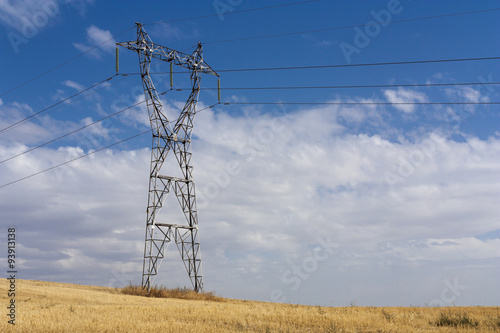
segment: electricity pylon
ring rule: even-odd
[[[219,76],[208,64],[204,63],[201,42],[191,55],[187,54],[153,43],[141,24],[136,22],[137,30],[137,40],[117,44],[138,53],[142,81],[152,132],[152,143],[146,230],[142,282],[142,287],[150,290],[169,242],[173,239],[177,246],[195,291],[203,291],[203,283],[201,269],[201,259],[200,246],[198,238],[198,219],[196,205],[195,186],[193,178],[193,167],[191,163],[192,154],[190,150],[192,130],[200,88],[201,73]],[[170,63],[171,83],[172,87],[172,71],[173,65],[180,66],[189,70],[192,86],[191,93],[184,107],[172,128],[170,122],[162,111],[163,107],[150,75],[150,66],[152,58]],[[172,189],[177,198],[186,219],[186,224],[166,223],[158,220],[158,214],[168,194]],[[182,178],[169,176],[162,173],[162,168],[170,150],[172,150],[182,173]]]

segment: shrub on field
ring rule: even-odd
[[[467,313],[459,314],[455,314],[445,313],[441,312],[437,320],[433,321],[436,326],[442,326],[465,327],[475,327],[479,326],[479,321],[475,319],[470,317]]]
[[[120,290],[123,294],[140,296],[162,298],[168,298],[187,299],[194,300],[219,301],[224,301],[224,299],[215,295],[214,291],[208,292],[197,292],[193,290],[185,288],[181,288],[169,289],[164,286],[153,286],[149,291],[141,286],[129,284],[129,285],[125,287]]]

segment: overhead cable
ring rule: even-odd
[[[253,40],[276,37],[281,37],[295,35],[300,35],[308,33],[315,33],[329,31],[349,29],[366,26],[378,25],[381,24],[377,22],[369,23],[364,24],[360,25],[356,25],[337,27],[328,28],[285,33],[276,34],[259,36],[251,36],[247,37],[230,39],[213,41],[204,42],[203,44],[211,44],[232,42]],[[406,19],[396,20],[391,20],[390,24],[397,23],[424,20],[441,18],[464,15],[483,13],[495,11],[499,11],[500,8],[492,8],[492,9],[464,12],[430,16],[424,17]]]
[[[146,131],[139,133],[127,138],[106,146],[101,148],[97,150],[92,151],[72,159],[51,167],[29,175],[10,182],[2,185],[1,184],[0,189],[8,186],[22,181],[38,175],[49,171],[59,167],[73,162],[88,156],[95,154],[104,150],[141,136],[151,131],[151,129],[146,130]],[[215,104],[197,111],[195,112],[198,113],[208,109],[213,108],[216,104]],[[178,120],[178,119],[172,121],[174,122]]]

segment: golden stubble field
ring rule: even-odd
[[[121,294],[120,289],[26,280],[16,280],[16,324],[14,329],[7,321],[8,289],[8,279],[2,279],[0,289],[3,312],[0,328],[1,332],[500,332],[500,315],[498,307],[451,307],[447,308],[395,307],[380,308],[376,307],[349,307],[335,308],[312,306],[303,306],[228,299],[220,299],[215,301],[154,298]]]

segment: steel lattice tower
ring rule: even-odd
[[[191,55],[187,54],[153,43],[141,24],[137,22],[137,40],[117,44],[138,53],[141,76],[152,132],[152,143],[146,230],[142,282],[142,286],[150,290],[169,242],[173,239],[177,246],[195,291],[203,291],[200,247],[198,236],[198,221],[196,205],[195,186],[193,178],[193,167],[191,163],[192,154],[190,150],[192,130],[200,88],[201,73],[219,76],[211,67],[204,62],[201,42]],[[173,65],[180,66],[189,70],[192,86],[191,92],[184,107],[172,128],[170,122],[162,111],[163,107],[150,75],[150,65],[153,58],[170,63],[171,73]],[[166,223],[158,221],[158,215],[168,194],[172,189],[177,198],[186,219],[186,224],[178,224]],[[172,177],[162,173],[162,169],[168,153],[172,150],[182,173],[182,178]]]

